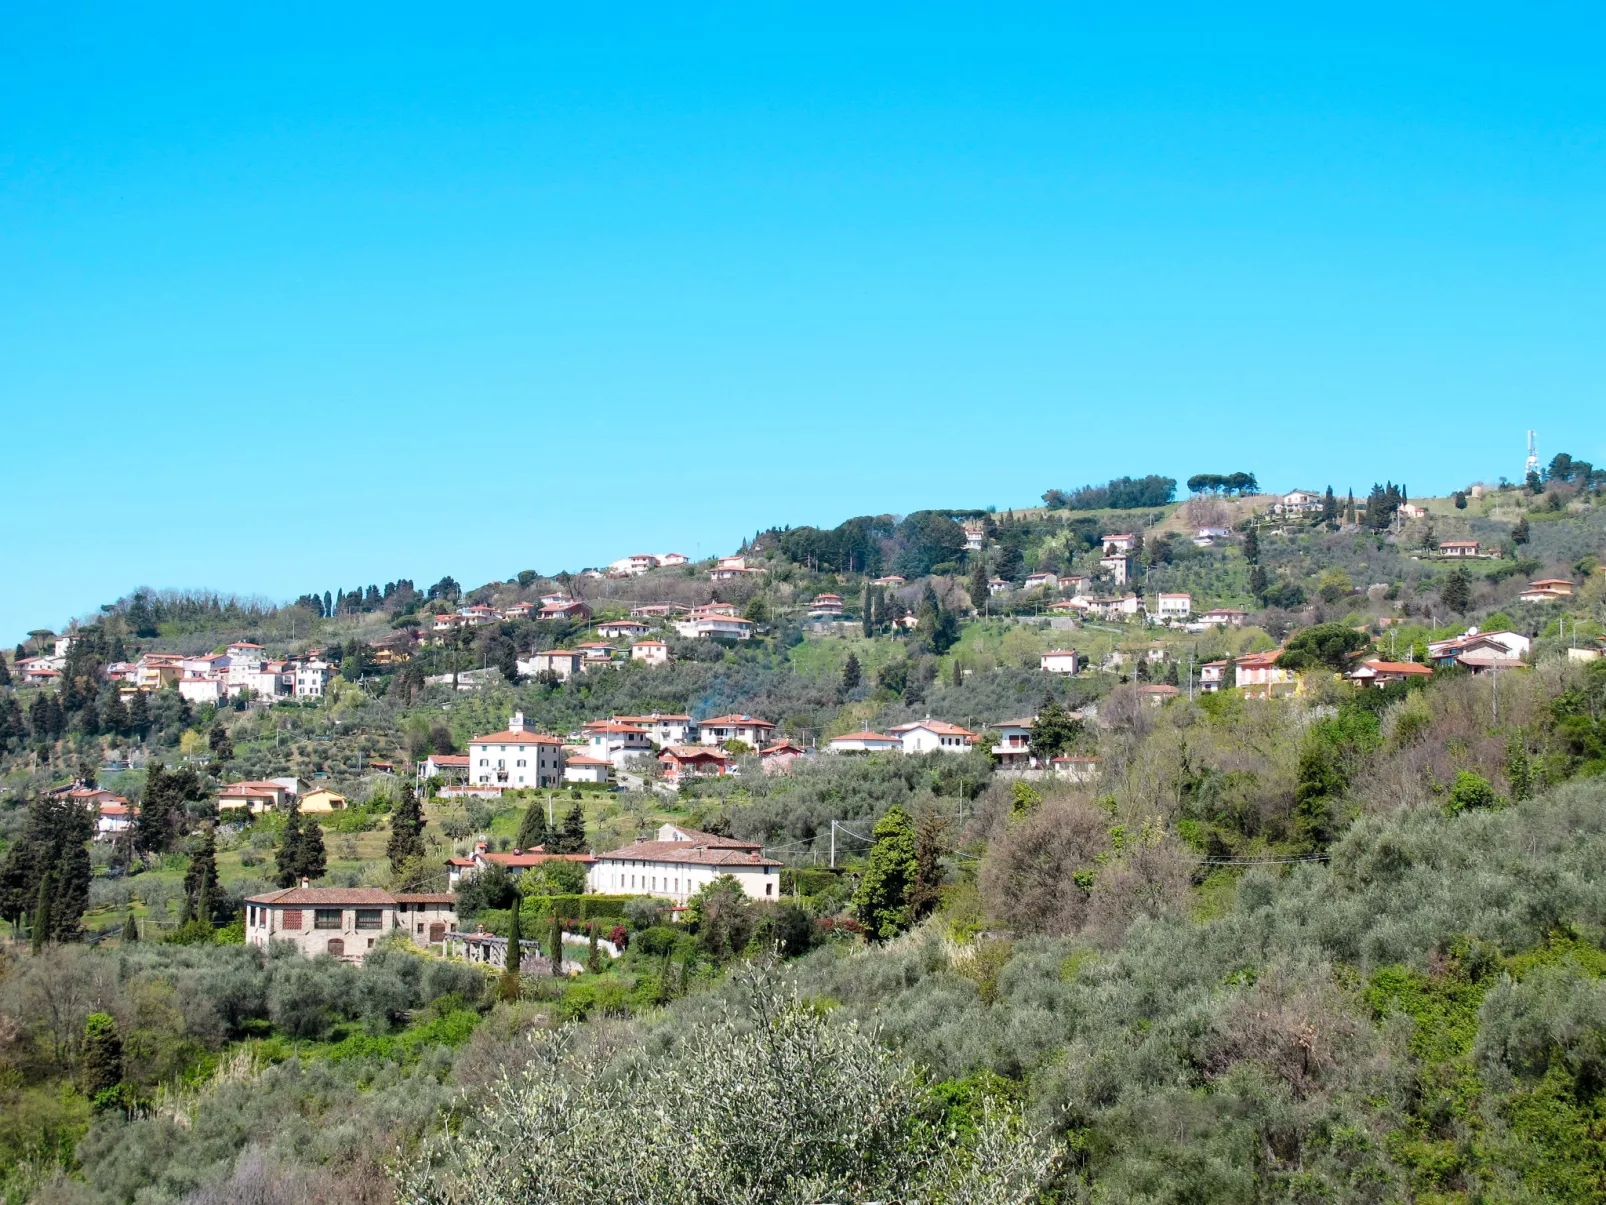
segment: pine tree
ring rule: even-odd
[[[321,826],[315,817],[308,816],[303,822],[296,866],[297,877],[315,881],[324,876],[327,870],[327,856]]]
[[[101,708],[101,724],[106,732],[117,735],[127,734],[130,726],[130,717],[128,707],[122,702],[119,691],[112,690]]]
[[[544,848],[548,840],[545,812],[541,803],[538,799],[527,808],[521,821],[514,843],[516,848],[529,851],[539,848]]]
[[[510,912],[508,941],[503,974],[499,983],[498,994],[502,1000],[512,1002],[520,999],[521,989],[522,939],[521,924],[522,898],[515,891]]]
[[[114,1017],[102,1012],[94,1012],[86,1018],[83,1048],[83,1093],[98,1110],[117,1104],[118,1089],[124,1079],[123,1046]]]
[[[32,954],[40,955],[52,935],[53,876],[48,870],[42,875],[31,918],[31,928]]]
[[[276,880],[279,886],[286,888],[296,885],[302,835],[302,820],[298,805],[293,802],[286,817],[276,860],[277,871]]]
[[[1031,728],[1029,743],[1032,756],[1045,766],[1055,757],[1062,755],[1075,746],[1084,729],[1082,721],[1072,716],[1050,695],[1044,699]]]
[[[549,939],[551,972],[554,977],[561,977],[563,973],[562,965],[563,961],[563,947],[562,939],[563,931],[560,918],[554,913],[551,923]]]
[[[874,843],[869,853],[869,864],[852,898],[857,917],[873,941],[887,940],[906,930],[911,924],[910,890],[917,873],[914,825],[901,806],[894,804],[876,824],[872,832]]]
[[[1520,545],[1528,543],[1530,538],[1530,528],[1526,516],[1521,516],[1510,532],[1513,545]]]
[[[1322,521],[1328,523],[1335,522],[1339,514],[1338,501],[1330,484],[1326,489],[1322,502]]]
[[[235,749],[231,738],[221,721],[216,721],[208,733],[208,742],[210,750],[217,761],[224,762],[232,760],[235,755]]]
[[[856,655],[850,652],[843,668],[840,686],[840,694],[845,697],[860,685],[862,678],[862,667]]]
[[[1263,565],[1256,563],[1252,565],[1249,580],[1250,594],[1262,602],[1269,584],[1268,575]]]
[[[400,801],[391,816],[391,829],[387,847],[387,856],[394,872],[399,873],[408,861],[424,857],[426,852],[423,836],[425,821],[415,791],[410,783],[403,783]]]

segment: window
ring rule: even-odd
[[[518,759],[516,762],[516,766],[523,769],[526,765],[526,759]]]
[[[289,909],[284,912],[281,929],[288,931],[300,931],[303,927],[302,911],[298,909]]]
[[[381,909],[357,909],[355,927],[359,930],[379,930],[382,926],[382,918],[383,914]]]
[[[331,909],[315,909],[315,929],[340,929],[342,924],[343,911],[337,908]]]

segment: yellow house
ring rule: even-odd
[[[347,802],[344,797],[326,788],[319,788],[300,796],[299,810],[305,813],[321,813],[346,808]]]

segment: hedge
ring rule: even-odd
[[[840,881],[845,872],[827,869],[803,868],[783,868],[780,872],[780,889],[782,896],[791,896],[795,890],[799,895],[808,896],[816,894],[833,886]]]

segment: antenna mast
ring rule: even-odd
[[[1527,443],[1528,451],[1523,480],[1527,480],[1527,474],[1539,472],[1539,458],[1537,450],[1536,432],[1530,429],[1527,433]]]

